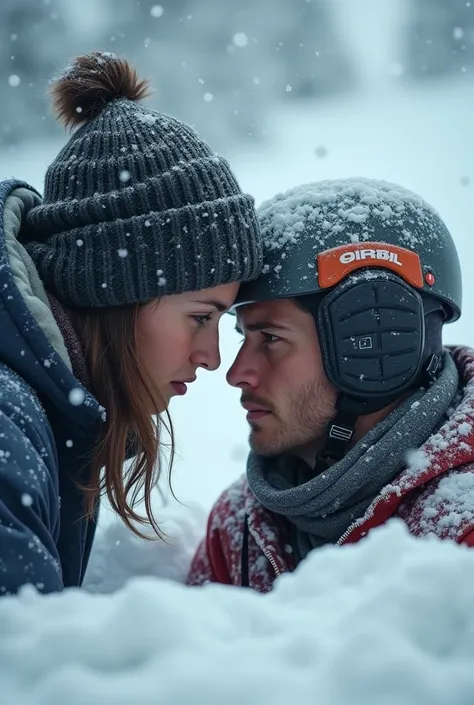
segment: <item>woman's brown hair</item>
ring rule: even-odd
[[[140,304],[131,304],[114,308],[101,308],[70,311],[73,323],[82,343],[91,380],[93,393],[106,412],[101,435],[92,458],[90,482],[80,488],[85,492],[86,514],[92,517],[99,495],[106,494],[112,507],[131,531],[141,537],[150,538],[139,531],[135,524],[150,524],[158,536],[163,537],[152,510],[151,491],[156,484],[161,473],[160,426],[164,424],[170,436],[170,452],[169,475],[170,480],[174,452],[173,431],[170,417],[166,411],[167,424],[161,420],[158,413],[165,406],[160,393],[146,369],[138,353],[136,326]],[[138,514],[134,508],[141,491],[144,490],[145,516]],[[127,453],[132,448],[134,457],[128,469],[123,468]]]

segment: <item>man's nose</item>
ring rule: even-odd
[[[257,368],[252,362],[251,356],[248,353],[243,346],[239,352],[227,373],[226,377],[228,384],[234,387],[242,389],[249,387],[256,388],[259,383],[259,377]]]

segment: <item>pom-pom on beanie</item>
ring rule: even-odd
[[[109,53],[94,52],[75,59],[65,72],[50,83],[53,104],[58,120],[75,131],[46,172],[43,203],[27,214],[25,245],[46,288],[64,304],[74,307],[105,307],[147,301],[160,296],[198,290],[254,278],[261,272],[262,249],[253,197],[243,194],[226,160],[215,154],[194,129],[177,119],[143,106],[138,102],[148,94],[149,86],[126,60]]]

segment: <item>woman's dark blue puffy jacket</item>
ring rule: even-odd
[[[15,593],[24,583],[31,583],[44,593],[81,585],[90,552],[96,521],[85,519],[83,497],[75,482],[87,482],[91,453],[99,435],[103,412],[98,403],[73,375],[63,340],[48,305],[44,290],[33,264],[20,244],[25,213],[40,201],[38,194],[26,184],[16,181],[0,182],[0,594]]]

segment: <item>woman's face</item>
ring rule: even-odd
[[[186,394],[187,384],[195,381],[197,368],[202,367],[208,370],[215,370],[220,366],[218,323],[222,315],[233,303],[236,297],[239,285],[235,282],[204,290],[163,297],[161,300],[148,303],[139,310],[137,322],[137,342],[139,354],[152,378],[160,391],[166,406],[172,396]]]

